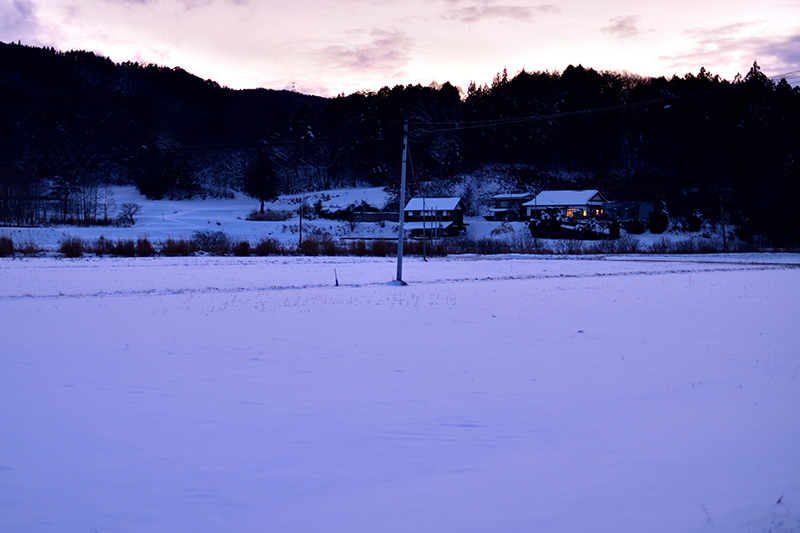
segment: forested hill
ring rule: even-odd
[[[35,222],[36,210],[23,210],[9,198],[61,198],[72,190],[109,182],[135,184],[150,197],[228,194],[240,188],[244,175],[261,151],[267,153],[277,171],[281,193],[361,184],[396,185],[399,173],[403,120],[410,121],[410,160],[415,178],[411,186],[442,190],[467,175],[496,179],[506,191],[590,187],[618,200],[665,201],[671,215],[687,215],[697,211],[710,218],[723,207],[734,222],[752,231],[770,235],[776,242],[798,240],[797,222],[788,200],[799,197],[800,184],[800,89],[765,76],[756,63],[745,76],[728,82],[702,69],[697,73],[658,79],[569,65],[563,72],[520,72],[513,76],[498,73],[491,85],[470,86],[465,94],[451,84],[407,85],[327,99],[272,89],[232,90],[178,69],[132,63],[118,64],[90,52],[63,52],[0,42],[0,199],[0,220]],[[64,216],[70,206],[63,200]]]

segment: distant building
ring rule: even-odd
[[[494,207],[490,209],[492,214],[486,218],[490,220],[501,221],[512,221],[524,219],[526,211],[523,205],[534,198],[534,195],[530,193],[512,193],[510,194],[498,194],[492,197],[494,201]]]
[[[633,220],[637,219],[642,220],[647,220],[654,208],[653,203],[641,202],[606,202],[603,208],[606,215],[617,219],[621,221]]]
[[[598,190],[551,190],[540,192],[534,199],[523,204],[526,209],[527,218],[537,218],[540,212],[556,210],[562,215],[568,217],[596,217],[602,215],[604,211],[604,206],[608,201]]]
[[[425,235],[435,237],[458,234],[465,229],[464,220],[465,205],[459,197],[442,198],[414,197],[410,200],[404,210],[404,230],[409,232],[412,237]]]

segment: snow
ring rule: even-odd
[[[79,531],[507,532],[529,531],[784,532],[800,530],[800,333],[800,259],[795,255],[577,258],[531,257],[457,257],[404,261],[406,287],[393,285],[393,259],[208,257],[65,260],[56,258],[0,259],[0,321],[4,329],[0,363],[0,530],[20,532]]]
[[[525,203],[524,206],[538,207],[545,208],[551,206],[582,206],[590,204],[599,193],[597,190],[545,190],[536,195],[535,199]]]
[[[248,214],[259,207],[259,202],[239,194],[233,199],[202,199],[149,201],[138,193],[135,187],[113,187],[116,205],[130,202],[140,204],[143,209],[132,227],[97,226],[87,227],[7,228],[0,228],[0,235],[10,236],[15,243],[33,242],[46,249],[55,249],[60,242],[70,235],[93,241],[101,236],[107,239],[134,239],[146,237],[155,243],[170,238],[190,238],[193,231],[223,231],[233,239],[248,239],[254,244],[265,237],[285,242],[297,243],[299,227],[298,209],[303,202],[309,207],[319,200],[325,208],[335,210],[364,201],[380,209],[386,203],[387,193],[381,188],[346,189],[285,196],[274,202],[266,202],[265,209],[292,211],[292,219],[280,222],[257,222],[245,220]],[[347,222],[305,219],[302,224],[306,236],[316,230],[338,237],[342,236],[372,238],[397,236],[397,223],[387,223],[382,227],[375,224],[358,224],[355,232],[351,230]]]
[[[459,256],[404,260],[405,287],[392,283],[397,268],[393,258],[303,257],[57,258],[0,258],[0,532],[108,531],[546,532],[800,532],[800,254],[763,254],[568,256]],[[221,230],[236,238],[290,240],[297,221],[256,223],[242,220],[258,203],[250,199],[145,202],[133,189],[121,188],[115,201],[142,203],[143,211],[133,228],[3,228],[0,233],[52,247],[67,234],[88,238],[187,237],[196,229]],[[386,198],[382,189],[361,189],[285,197],[267,207],[280,210],[319,200],[334,210],[366,199],[378,207]],[[525,233],[525,224],[474,220],[468,226],[471,237]],[[352,232],[343,222],[304,221],[304,231]],[[397,224],[357,224],[355,234],[392,236]]]
[[[461,200],[460,198],[456,197],[436,198],[438,197],[415,197],[410,200],[403,211],[424,211],[428,212],[443,211],[453,211],[457,209]]]

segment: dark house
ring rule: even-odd
[[[526,215],[525,209],[522,205],[534,199],[534,195],[530,193],[512,193],[508,194],[498,194],[492,197],[495,206],[489,210],[493,213],[486,220],[503,221],[512,221],[523,220]]]
[[[437,198],[415,197],[409,201],[404,210],[404,230],[408,232],[410,236],[415,237],[424,235],[434,237],[457,235],[465,229],[464,218],[465,207],[462,200],[456,197],[450,198]]]

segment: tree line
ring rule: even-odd
[[[134,184],[150,198],[225,196],[244,189],[256,197],[360,185],[399,187],[403,121],[410,121],[410,186],[442,190],[471,174],[498,181],[506,192],[559,188],[597,188],[613,199],[664,202],[672,215],[713,217],[723,213],[747,235],[762,235],[777,244],[800,241],[800,231],[788,200],[800,193],[800,90],[784,80],[771,80],[755,62],[746,74],[729,81],[702,69],[696,74],[657,78],[571,66],[560,72],[540,71],[500,72],[489,85],[470,84],[465,92],[449,83],[397,86],[328,98],[265,89],[233,90],[174,68],[128,62],[118,64],[96,54],[0,43],[0,93],[5,111],[0,117],[0,223],[33,224],[56,220],[102,220],[108,208],[104,187],[110,184]]]

